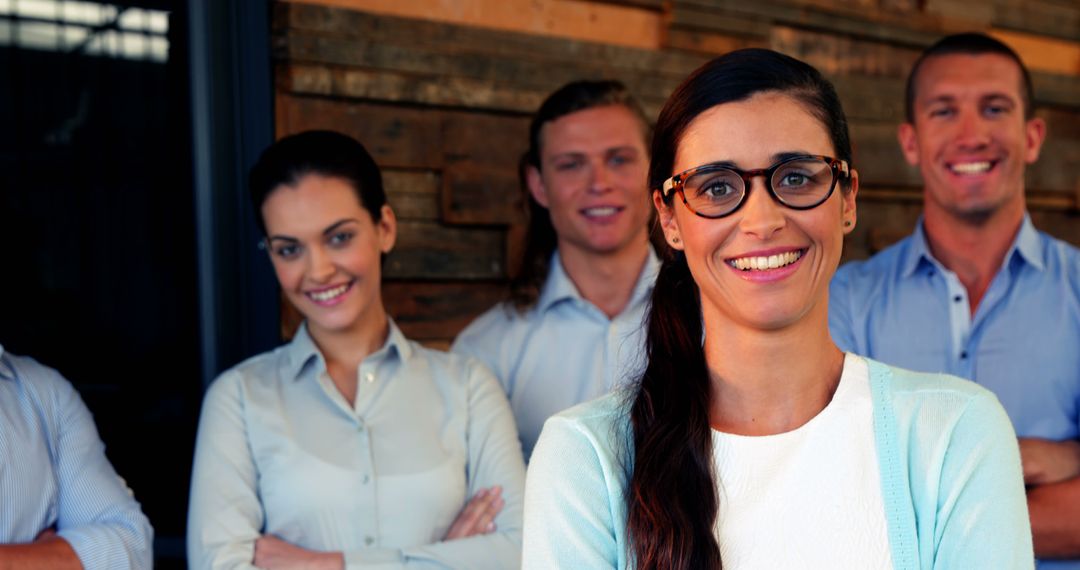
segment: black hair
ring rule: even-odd
[[[624,84],[615,80],[583,80],[569,83],[558,89],[545,99],[531,121],[529,135],[529,147],[519,163],[519,180],[525,195],[527,222],[524,253],[510,285],[510,299],[517,310],[523,311],[534,305],[550,271],[550,261],[557,245],[557,236],[547,209],[538,203],[528,190],[526,178],[528,168],[541,169],[542,131],[544,125],[567,115],[588,109],[613,105],[623,106],[641,120],[643,140],[648,140],[650,126],[641,106],[632,96]]]
[[[918,74],[926,61],[934,57],[956,54],[973,55],[995,54],[1004,56],[1015,62],[1021,74],[1021,94],[1025,118],[1030,119],[1034,116],[1033,99],[1033,86],[1030,73],[1016,52],[1002,42],[985,34],[972,32],[950,35],[942,38],[923,51],[914,64],[907,78],[905,90],[905,115],[908,123],[914,123],[914,107],[916,95]]]
[[[629,411],[633,456],[626,461],[629,477],[627,492],[629,554],[636,569],[718,569],[723,565],[714,531],[719,503],[713,468],[712,439],[709,416],[713,393],[703,346],[700,294],[683,253],[669,249],[658,274],[647,318],[646,367],[633,393]],[[692,121],[707,110],[721,104],[745,100],[761,92],[778,92],[791,96],[825,127],[831,137],[836,157],[851,162],[851,147],[845,115],[833,86],[813,67],[786,55],[763,49],[744,49],[718,57],[695,71],[673,92],[661,112],[653,135],[649,182],[654,189],[673,174],[675,154],[683,134]],[[850,191],[851,179],[843,180],[842,188]]]
[[[333,131],[313,130],[284,137],[266,148],[250,171],[249,180],[250,197],[260,229],[264,235],[266,231],[261,209],[268,196],[281,186],[296,186],[304,176],[311,174],[344,179],[350,184],[361,204],[377,223],[381,218],[382,206],[387,203],[380,170],[369,153],[361,143],[347,135]]]

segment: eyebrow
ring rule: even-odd
[[[632,152],[636,154],[641,154],[637,147],[630,145],[621,145],[603,149],[602,153],[607,154],[628,151]],[[578,157],[585,156],[589,153],[582,151],[569,151],[551,155],[549,159],[556,159],[564,157]]]
[[[1020,104],[1019,100],[1010,94],[1002,92],[992,92],[983,94],[978,97],[978,101],[983,102],[989,100],[1003,100],[1008,101],[1014,104]],[[938,94],[922,101],[922,105],[931,105],[937,103],[954,103],[959,99],[955,96],[950,94]]]
[[[343,225],[353,222],[359,222],[359,220],[352,218],[344,218],[333,223],[322,231],[322,235],[325,236],[332,233]],[[280,240],[295,243],[301,241],[297,238],[283,235],[273,235],[267,237],[267,241]]]
[[[800,157],[811,156],[817,156],[816,154],[803,151],[786,151],[777,153],[770,156],[771,163],[766,168],[787,160]],[[738,164],[733,161],[727,160],[709,162],[708,165],[736,169],[743,169]]]

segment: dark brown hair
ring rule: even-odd
[[[261,207],[271,193],[281,186],[295,186],[301,179],[310,174],[341,178],[347,181],[356,194],[358,200],[376,223],[382,218],[382,206],[388,202],[382,183],[381,171],[370,154],[361,143],[349,136],[338,132],[313,130],[284,137],[266,148],[249,172],[249,194],[261,232],[266,233]]]
[[[627,462],[630,473],[627,492],[629,555],[639,570],[719,569],[722,565],[719,547],[714,532],[719,503],[713,469],[712,436],[709,419],[712,389],[702,343],[702,327],[699,291],[682,252],[668,250],[658,275],[648,315],[646,348],[647,366],[633,394],[630,407],[633,459]],[[670,96],[658,119],[653,138],[649,179],[651,188],[656,188],[672,174],[677,147],[686,129],[697,116],[715,106],[746,99],[760,92],[784,92],[804,106],[828,130],[837,157],[851,162],[851,150],[846,119],[834,88],[813,67],[788,56],[760,48],[735,51],[712,60],[691,74]],[[850,179],[841,183],[846,192],[850,187]]]
[[[543,102],[530,124],[529,147],[519,163],[519,180],[525,196],[527,220],[525,248],[520,264],[510,284],[510,299],[517,311],[525,311],[534,305],[550,271],[550,262],[557,245],[557,236],[548,211],[536,201],[528,190],[526,175],[528,167],[541,169],[542,131],[544,125],[572,113],[598,107],[620,105],[628,109],[641,120],[643,139],[647,141],[649,136],[649,123],[640,105],[621,82],[613,80],[577,81],[565,85],[554,92]]]

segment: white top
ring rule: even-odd
[[[364,359],[357,371],[359,382],[355,404],[350,406],[331,382],[322,356],[303,326],[290,344],[253,358],[224,373],[207,391],[200,421],[193,472],[187,542],[190,568],[251,568],[254,541],[262,534],[273,534],[293,544],[318,551],[343,551],[348,568],[509,568],[519,565],[524,466],[508,403],[494,376],[475,360],[428,349],[409,341],[392,322],[386,345]],[[470,496],[492,485],[502,485],[505,506],[496,518],[496,533],[444,542],[440,541]]]
[[[840,382],[831,402],[816,417],[793,431],[775,435],[751,437],[713,431],[714,453],[720,504],[716,531],[726,569],[827,568],[875,569],[892,567],[881,481],[875,446],[872,403],[867,362],[860,357],[847,353]]]

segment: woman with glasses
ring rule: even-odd
[[[474,360],[428,349],[406,339],[387,315],[381,299],[381,262],[396,240],[396,219],[386,200],[378,167],[360,143],[340,133],[314,131],[283,138],[265,150],[250,174],[251,197],[265,236],[264,242],[283,293],[306,319],[289,344],[255,357],[222,374],[207,391],[200,421],[193,472],[187,542],[190,568],[513,568],[519,564],[524,465],[511,411],[499,384],[487,369]]]
[[[526,490],[524,560],[525,568],[567,567],[665,569],[768,568],[1032,568],[1033,555],[1016,440],[1003,409],[988,391],[955,377],[911,373],[839,351],[830,338],[827,319],[828,283],[838,265],[844,236],[855,226],[857,182],[846,121],[834,88],[811,66],[769,50],[742,50],[720,57],[697,70],[674,92],[661,112],[652,144],[650,186],[669,249],[657,279],[647,325],[647,367],[635,388],[574,408],[547,421],[532,458]]]

